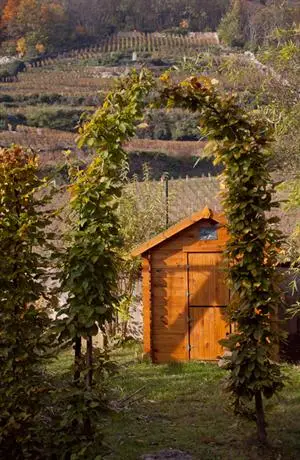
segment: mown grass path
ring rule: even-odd
[[[238,419],[232,415],[227,397],[222,391],[221,382],[225,374],[215,363],[206,363],[196,362],[179,364],[155,365],[139,360],[139,351],[136,346],[119,350],[114,356],[120,366],[118,374],[112,378],[110,384],[111,396],[114,400],[119,401],[131,395],[138,389],[143,389],[122,405],[126,407],[106,418],[104,423],[105,441],[110,447],[111,453],[105,458],[115,460],[138,460],[141,455],[171,448],[189,452],[195,460],[295,460],[300,458],[300,366],[284,366],[288,379],[285,390],[279,396],[266,404],[270,447],[264,450],[256,443],[254,423]],[[53,363],[52,371],[61,372],[70,362],[69,356],[64,355],[59,362]]]

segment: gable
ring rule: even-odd
[[[202,211],[195,213],[190,217],[179,222],[145,243],[134,249],[132,253],[133,256],[138,256],[159,246],[165,245],[168,246],[170,241],[179,248],[199,241],[206,245],[214,241],[212,233],[214,228],[216,229],[218,239],[220,228],[224,227],[226,223],[225,217],[223,215],[215,214],[209,208],[205,207]],[[204,228],[202,234],[200,232],[200,228]],[[205,233],[204,229],[208,230]]]

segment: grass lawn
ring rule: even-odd
[[[127,347],[115,353],[115,358],[120,364],[119,373],[111,379],[110,387],[115,401],[132,395],[137,389],[141,390],[124,403],[124,409],[105,419],[104,427],[106,443],[110,445],[112,453],[105,458],[116,460],[135,460],[144,454],[172,448],[190,453],[194,459],[209,460],[219,459],[226,460],[259,459],[290,460],[300,458],[300,367],[292,366],[283,366],[289,379],[285,389],[278,398],[266,403],[270,447],[263,449],[255,442],[255,427],[254,423],[238,419],[233,416],[228,406],[228,400],[221,388],[221,380],[226,373],[215,364],[195,362],[181,364],[153,365],[139,360],[139,350],[136,345]],[[70,362],[70,355],[63,355],[60,360],[52,365],[52,371],[61,372]]]

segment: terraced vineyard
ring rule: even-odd
[[[144,64],[150,66],[157,76],[168,66],[177,65],[176,78],[184,78],[194,72],[202,73],[218,80],[220,89],[237,91],[242,104],[257,104],[257,87],[264,86],[264,100],[273,97],[275,84],[278,95],[278,85],[266,71],[258,69],[255,63],[240,53],[231,53],[219,47],[217,35],[212,33],[177,36],[159,33],[149,34],[134,33],[130,32],[112,36],[100,46],[82,50],[77,50],[45,61],[46,65],[29,68],[27,72],[19,73],[17,81],[0,83],[0,141],[0,145],[8,145],[13,142],[29,146],[41,153],[43,165],[51,167],[62,160],[62,151],[70,148],[79,155],[84,155],[77,150],[74,140],[74,132],[82,114],[86,112],[92,112],[103,100],[107,92],[114,86],[116,78],[127,73],[131,67],[139,68]],[[150,164],[154,171],[154,177],[159,178],[163,172],[168,171],[171,177],[180,177],[216,174],[216,170],[209,161],[202,159],[195,169],[195,157],[201,157],[204,144],[201,137],[196,118],[184,112],[151,110],[145,123],[147,128],[137,132],[137,137],[125,147],[130,152],[133,165],[133,173],[141,174],[143,161]],[[103,56],[110,58],[116,54],[125,60],[113,65],[109,60],[105,66],[102,61]],[[137,62],[132,61],[134,50],[137,55]]]
[[[219,45],[219,41],[217,33],[210,32],[204,33],[192,33],[185,35],[179,35],[158,33],[143,34],[145,33],[131,32],[128,33],[124,32],[112,36],[104,43],[101,49],[102,52],[129,51],[152,52],[165,50],[170,51],[172,50],[177,52],[197,51],[207,45]]]
[[[194,55],[205,48],[219,45],[219,38],[217,33],[213,32],[192,32],[185,35],[179,35],[164,33],[120,32],[109,37],[100,44],[53,55],[46,55],[29,61],[28,66],[38,67],[47,64],[52,64],[56,61],[71,58],[81,58],[85,59],[99,56],[106,53],[121,52],[146,52],[150,53],[157,52],[163,52],[169,54],[192,54]]]
[[[113,85],[113,77],[117,77],[119,73],[112,71],[108,73],[106,68],[93,66],[79,67],[74,63],[62,63],[58,66],[53,64],[42,68],[34,68],[18,75],[18,80],[13,82],[5,83],[0,84],[0,94],[10,95],[19,96],[17,95],[27,96],[35,94],[41,94],[45,95],[54,94],[58,94],[66,96],[84,96],[94,94],[102,90],[108,91]]]
[[[86,47],[81,49],[76,49],[61,53],[57,52],[46,54],[42,54],[24,61],[11,61],[10,64],[0,66],[0,82],[11,83],[17,80],[19,74],[31,68],[38,68],[50,65],[54,65],[75,59],[79,60],[104,59],[107,55],[111,57],[115,54],[122,54],[136,62],[141,54],[162,54],[169,57],[174,55],[177,59],[180,56],[195,56],[205,48],[219,46],[219,39],[217,33],[210,32],[204,33],[192,32],[185,35],[179,35],[163,33],[120,32],[109,37],[101,43],[95,46]]]

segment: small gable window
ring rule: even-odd
[[[217,227],[215,226],[211,227],[204,227],[200,228],[200,240],[217,240],[218,238],[217,231]]]

